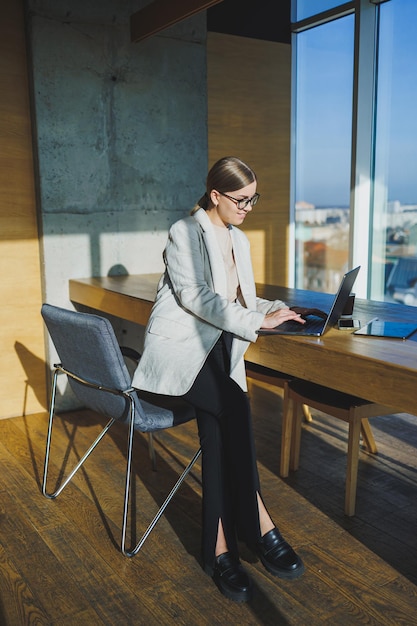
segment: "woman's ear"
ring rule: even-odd
[[[210,193],[210,199],[211,203],[215,206],[217,206],[219,199],[219,195],[220,195],[217,191],[213,189]]]

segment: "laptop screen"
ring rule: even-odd
[[[343,313],[343,310],[350,294],[360,268],[358,265],[357,267],[349,271],[344,275],[334,299],[325,325],[325,329],[329,326],[334,326]]]
[[[326,320],[320,320],[308,318],[305,324],[302,325],[292,320],[283,323],[271,329],[261,329],[255,332],[260,335],[280,334],[321,336],[331,327],[335,325],[342,314],[350,294],[360,268],[359,266],[345,273],[341,281],[337,292],[334,297],[330,310],[327,316]]]

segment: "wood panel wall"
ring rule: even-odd
[[[207,51],[208,95],[208,124],[209,166],[222,156],[231,155],[240,157],[254,169],[258,178],[258,188],[261,198],[251,214],[246,218],[243,228],[250,239],[256,281],[287,285],[288,277],[289,201],[290,175],[290,111],[291,89],[291,45],[208,32]]]
[[[0,382],[0,418],[34,413],[44,409],[46,392],[44,354],[44,333],[40,315],[41,297],[41,283],[38,234],[35,196],[28,81],[22,0],[3,0],[0,27],[0,255]]]

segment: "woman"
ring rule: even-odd
[[[203,510],[203,530],[202,553],[204,568],[225,596],[236,601],[248,601],[252,593],[252,582],[240,562],[237,539],[245,542],[253,549],[269,572],[280,577],[290,579],[299,577],[305,571],[302,561],[280,534],[268,513],[261,496],[254,445],[244,363],[244,354],[250,342],[256,341],[259,328],[272,328],[292,318],[304,324],[304,319],[281,301],[269,301],[256,297],[248,238],[238,228],[259,199],[256,176],[250,167],[235,157],[224,157],[214,164],[207,176],[206,192],[188,217],[172,224],[164,253],[165,271],[159,283],[156,300],[147,326],[144,352],[133,379],[134,387],[156,393],[182,397],[195,407],[202,454]]]

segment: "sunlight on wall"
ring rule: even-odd
[[[46,300],[51,304],[71,308],[71,304],[69,300],[69,278],[79,278],[91,276],[91,259],[92,255],[91,246],[91,239],[88,233],[82,233],[78,234],[70,233],[50,234],[44,237],[43,241],[44,253],[44,263],[48,270],[48,281],[46,284]]]
[[[123,273],[123,267],[126,271],[124,273],[131,274],[158,273],[163,271],[164,267],[162,255],[167,239],[168,231],[134,232],[102,233],[99,237],[99,244],[101,261],[100,265],[102,269],[101,275],[107,275],[113,266],[120,266],[120,273]]]

